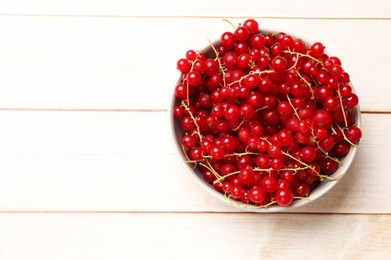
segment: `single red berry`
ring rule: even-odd
[[[183,73],[188,73],[190,70],[191,66],[190,62],[186,59],[180,59],[179,61],[178,59],[177,66],[178,70],[182,72]]]
[[[270,166],[270,156],[266,154],[260,154],[256,157],[255,162],[256,166],[262,169],[268,169]]]
[[[242,197],[243,193],[243,188],[240,186],[235,186],[232,188],[231,197],[232,197],[236,199],[238,199]]]
[[[283,188],[285,189],[279,189],[276,191],[275,198],[278,205],[283,206],[288,206],[292,204],[293,200],[293,194],[291,190],[287,188]]]
[[[251,64],[250,61],[250,56],[246,53],[241,54],[238,58],[237,63],[239,67],[239,68],[244,69],[249,68]]]
[[[347,95],[343,98],[343,102],[347,109],[351,109],[355,108],[358,104],[359,101],[357,95],[355,93],[351,93]]]
[[[296,196],[301,197],[308,197],[310,193],[310,186],[305,182],[299,182],[299,184],[294,187],[294,192]]]
[[[299,39],[295,39],[293,42],[293,50],[300,53],[300,52],[304,52],[305,50],[305,42],[303,40]]]
[[[313,119],[315,127],[322,127],[326,128],[326,129],[331,127],[333,120],[331,114],[325,110],[320,109],[316,111],[315,110]]]
[[[243,26],[247,28],[250,34],[254,34],[258,32],[259,28],[258,22],[254,19],[248,19],[244,21]]]
[[[286,59],[285,58],[280,56],[277,56],[273,58],[272,63],[272,68],[277,72],[281,72],[286,70],[288,66],[288,63]]]
[[[281,129],[278,134],[278,140],[282,147],[283,146],[290,146],[292,143],[294,139],[292,134],[289,130],[285,129]]]
[[[314,148],[312,147],[306,146],[308,147],[304,147],[301,151],[301,157],[303,161],[309,163],[307,162],[312,162],[316,157],[316,152]]]
[[[187,74],[187,78],[186,76],[188,82],[190,86],[195,86],[201,84],[202,80],[201,74],[200,73],[196,71],[192,71]]]
[[[224,149],[223,148],[218,146],[215,146],[211,148],[210,154],[212,158],[212,159],[216,160],[220,160],[223,159],[226,153]]]
[[[247,40],[248,39],[250,34],[248,28],[244,26],[240,26],[242,27],[239,27],[235,30],[234,35],[237,41],[243,41],[243,42]]]
[[[265,37],[261,34],[254,34],[250,39],[250,46],[255,49],[259,49],[258,50],[264,47],[266,42]]]
[[[205,60],[204,65],[205,66],[204,71],[207,75],[211,76],[219,72],[219,65],[217,61],[209,58]]]
[[[211,171],[207,170],[203,172],[203,177],[205,181],[211,183],[216,180],[216,177],[215,176]]]
[[[237,106],[233,104],[232,104],[228,106],[225,112],[225,119],[230,122],[234,122],[238,120],[239,120],[241,113],[240,108]]]
[[[180,98],[181,99],[186,99],[188,94],[188,89],[186,85],[182,83],[179,83],[175,88],[175,93],[176,97]]]
[[[182,145],[187,148],[191,148],[195,146],[196,144],[196,138],[194,136],[188,135],[184,135],[182,138]]]
[[[226,32],[222,34],[221,39],[221,46],[225,48],[227,50],[229,50],[235,47],[235,43],[236,43],[234,34],[230,32]]]
[[[277,181],[274,177],[268,176],[267,176],[263,178],[261,184],[262,182],[262,187],[265,191],[269,192],[273,192],[277,190],[278,186],[278,182]]]
[[[339,108],[340,104],[339,99],[337,97],[333,96],[327,96],[323,101],[323,106],[330,111],[335,111]]]
[[[265,191],[261,188],[257,187],[254,187],[249,190],[248,195],[249,200],[253,202],[254,203],[258,204],[263,202],[266,197],[266,195]]]
[[[349,126],[345,131],[345,135],[348,140],[353,143],[356,144],[359,142],[362,136],[362,132],[361,129],[356,126]]]
[[[244,168],[246,169],[241,170],[238,175],[239,182],[244,185],[246,185],[252,183],[254,180],[254,175],[255,175],[253,170],[249,168]]]
[[[197,56],[197,53],[193,50],[188,50],[186,53],[186,59],[190,61],[192,61],[196,60]]]
[[[335,145],[331,151],[331,154],[336,157],[342,157],[347,155],[350,150],[350,146],[352,146],[346,141],[342,141],[336,144]]]
[[[337,162],[329,158],[324,158],[321,163],[320,166],[321,166],[321,170],[324,174],[329,175],[335,173],[339,166]]]
[[[249,119],[253,117],[254,115],[255,110],[252,105],[244,103],[244,104],[241,105],[240,109],[241,113],[241,117],[244,119]]]
[[[323,44],[319,42],[315,42],[315,43],[311,45],[310,49],[310,53],[313,57],[318,58],[322,56],[324,52],[324,48]]]

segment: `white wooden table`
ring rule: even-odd
[[[290,1],[286,0],[264,1],[194,1],[72,0],[64,1],[2,0],[0,7],[0,259],[284,259],[391,259],[391,108],[390,67],[391,57],[391,1]],[[246,213],[227,207],[204,192],[185,171],[176,156],[169,135],[167,107],[177,78],[176,61],[189,49],[199,49],[207,44],[207,38],[215,39],[225,30],[233,29],[221,19],[228,18],[235,23],[243,21],[243,17],[256,17],[262,28],[294,32],[311,39],[323,42],[329,52],[340,57],[348,71],[360,98],[364,134],[356,160],[344,179],[327,195],[306,207],[283,214],[258,214]]]

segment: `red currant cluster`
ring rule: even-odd
[[[177,67],[182,74],[182,79],[175,87],[177,102],[174,108],[174,116],[178,119],[183,130],[181,144],[188,162],[197,167],[205,180],[229,198],[256,207],[266,207],[273,204],[289,206],[295,198],[306,198],[323,179],[335,180],[330,177],[339,167],[341,158],[347,155],[351,147],[356,145],[361,137],[361,131],[355,124],[353,111],[358,104],[358,97],[352,90],[348,74],[342,69],[340,58],[330,57],[324,53],[323,43],[317,42],[309,46],[302,40],[282,32],[276,34],[259,31],[257,20],[248,19],[233,32],[224,32],[219,41],[211,45],[205,52],[187,51],[186,57],[178,60]]]

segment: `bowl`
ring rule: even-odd
[[[173,114],[173,108],[181,103],[180,101],[173,92],[171,99],[169,109],[169,121],[171,138],[173,142],[179,161],[183,166],[186,173],[191,175],[196,182],[207,192],[212,196],[223,203],[230,206],[243,211],[248,211],[260,213],[264,213],[281,212],[298,208],[314,201],[322,196],[332,189],[341,179],[345,175],[352,163],[357,152],[357,146],[351,146],[347,155],[340,159],[340,164],[338,170],[330,176],[330,179],[324,179],[318,186],[314,188],[306,199],[299,199],[293,200],[292,204],[288,206],[280,206],[276,204],[265,207],[256,207],[228,198],[222,193],[215,190],[213,186],[204,180],[201,172],[191,164],[187,163],[188,158],[184,154],[181,142],[183,132],[184,132],[181,126],[180,118],[175,117]],[[351,110],[356,126],[361,127],[361,113],[358,105],[353,109]],[[209,45],[202,49],[202,51],[207,57],[214,53],[210,45]],[[306,44],[306,46],[310,46],[311,42],[294,34],[284,31],[286,33],[296,38],[302,39]],[[261,33],[270,33],[277,34],[278,30],[260,30]],[[354,94],[355,92],[352,82],[350,80],[350,85]],[[182,74],[180,74],[177,84],[182,81]],[[215,41],[212,45],[217,46],[220,41]]]

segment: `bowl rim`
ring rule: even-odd
[[[173,109],[178,103],[178,99],[173,91],[170,99],[168,111],[169,123],[170,121],[169,127],[172,143],[175,148],[177,157],[185,168],[196,182],[214,197],[226,204],[234,208],[244,211],[259,213],[272,213],[288,211],[301,207],[315,201],[331,190],[346,174],[354,160],[359,146],[351,146],[347,155],[343,159],[342,157],[338,170],[329,177],[339,177],[335,180],[324,179],[310,194],[306,199],[294,200],[292,204],[285,207],[277,205],[272,205],[268,207],[253,207],[242,202],[228,199],[224,194],[219,192],[213,188],[213,186],[203,180],[198,171],[192,168],[188,162],[187,164],[182,148],[179,143],[178,134],[176,131],[177,118],[173,115]],[[352,110],[355,121],[355,125],[361,128],[361,112],[359,104]],[[306,46],[310,45],[312,42],[298,35],[285,31],[283,32],[296,38],[300,38],[305,42]],[[262,29],[258,32],[265,33],[278,33],[283,31],[272,29]],[[201,50],[207,52],[213,51],[210,44]],[[349,84],[352,88],[352,92],[357,93],[351,80]],[[182,80],[182,73],[179,73],[177,84]],[[219,39],[211,43],[215,45],[219,43]]]

